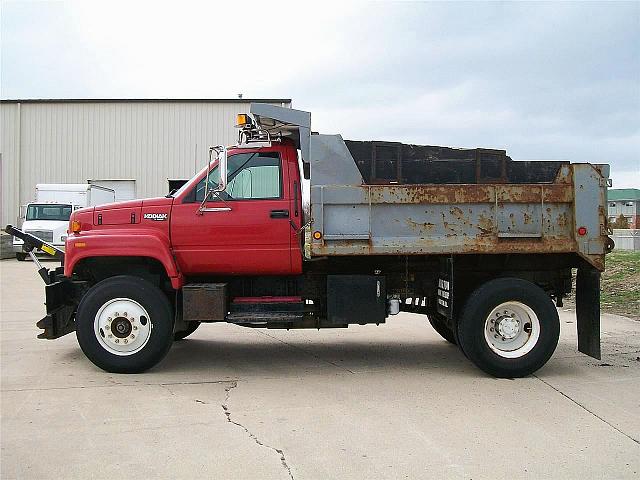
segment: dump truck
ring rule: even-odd
[[[250,328],[344,328],[350,325],[381,324],[400,311],[421,314],[446,341],[456,344],[477,367],[496,377],[522,377],[536,371],[548,361],[557,346],[560,328],[557,308],[572,290],[572,269],[577,269],[576,294],[578,350],[600,359],[599,279],[605,265],[605,254],[613,248],[605,215],[609,166],[559,161],[513,161],[504,150],[454,148],[389,142],[344,140],[341,136],[312,133],[310,112],[255,103],[237,118],[238,144],[210,147],[208,163],[192,179],[166,197],[137,200],[77,210],[71,216],[64,252],[7,225],[7,231],[23,238],[27,249],[44,247],[64,263],[54,270],[37,265],[45,282],[46,316],[37,323],[41,338],[54,339],[75,331],[81,349],[94,364],[108,372],[144,372],[165,357],[173,342],[187,337],[203,323],[226,322]]]

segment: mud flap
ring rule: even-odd
[[[600,329],[600,271],[590,266],[584,265],[577,270],[576,287],[576,309],[578,341],[578,350],[583,353],[599,360],[601,359]]]

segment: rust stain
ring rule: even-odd
[[[556,221],[557,225],[561,227],[565,227],[567,224],[566,214],[563,212],[562,212],[558,214]]]
[[[504,184],[500,185],[482,184],[456,184],[436,185],[431,184],[427,185],[364,185],[366,199],[372,203],[445,204],[492,203],[496,201],[504,203],[555,203],[571,203],[573,199],[573,193],[572,186],[568,184],[545,184],[543,189],[540,184]]]
[[[460,220],[462,220],[464,216],[464,214],[462,210],[458,207],[456,206],[450,209],[450,213],[456,218]]]
[[[576,242],[562,235],[547,236],[539,238],[498,238],[494,236],[477,236],[472,240],[453,233],[447,233],[443,244],[443,237],[430,237],[414,242],[410,245],[402,243],[394,243],[372,246],[364,242],[354,245],[347,241],[333,241],[329,244],[312,246],[312,255],[352,255],[383,254],[387,255],[398,254],[408,255],[450,253],[489,253],[493,254],[514,253],[569,253],[578,251]],[[589,261],[597,265],[600,255],[590,255]]]
[[[407,217],[406,222],[409,227],[413,229],[418,228],[422,228],[431,229],[436,226],[435,225],[434,223],[426,222],[417,222],[411,219],[412,218],[408,218]]]
[[[489,234],[493,233],[494,225],[494,221],[493,223],[492,219],[486,217],[486,216],[482,214],[479,216],[478,223],[478,228],[482,234]]]
[[[530,224],[532,219],[530,215],[528,213],[524,212],[523,214],[524,222],[525,225]]]

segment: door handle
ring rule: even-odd
[[[288,218],[289,216],[289,210],[271,210],[270,215],[271,218]]]

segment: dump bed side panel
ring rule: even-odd
[[[311,188],[312,230],[322,232],[322,238],[312,242],[312,255],[495,253],[530,253],[575,252],[577,248],[573,233],[574,227],[573,186],[569,183],[549,185],[491,185],[357,186],[317,186]],[[568,175],[570,167],[563,167]]]
[[[315,234],[310,246],[311,256],[460,254],[483,253],[499,254],[520,253],[576,253],[600,271],[604,268],[604,256],[607,246],[605,206],[608,169],[604,166],[558,162],[527,162],[530,168],[505,166],[501,171],[507,175],[502,181],[508,180],[509,172],[522,171],[517,174],[517,179],[534,178],[540,183],[485,183],[486,176],[475,176],[475,183],[387,184],[368,184],[340,136],[311,136],[311,229]],[[549,178],[550,171],[556,171],[555,177]]]

